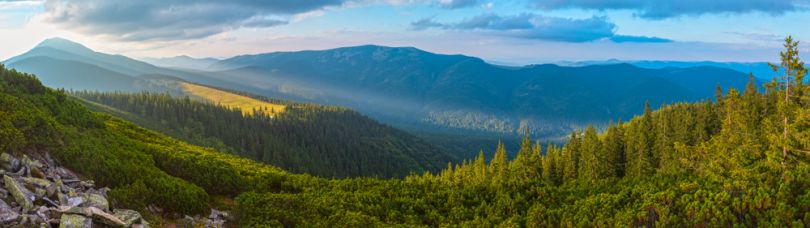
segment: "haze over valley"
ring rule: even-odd
[[[0,227],[446,227],[810,227],[810,89],[804,57],[808,51],[810,4],[807,0],[765,1],[648,1],[440,0],[398,1],[335,0],[313,1],[194,1],[0,0],[0,158]]]

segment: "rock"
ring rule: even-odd
[[[69,188],[68,187],[68,191],[67,195],[70,197],[78,197],[78,195],[75,189]]]
[[[115,209],[113,215],[123,221],[125,227],[129,227],[141,221],[142,219],[141,215],[136,211],[132,210],[120,209]]]
[[[35,192],[35,196],[40,199],[45,197],[47,195],[47,191],[43,188],[36,188],[34,192]]]
[[[183,221],[184,222],[183,227],[186,227],[191,228],[195,226],[196,222],[196,221],[193,217],[186,215],[185,214]]]
[[[92,212],[89,208],[73,207],[65,206],[61,206],[55,209],[58,212],[65,214],[78,214],[82,215],[87,216],[87,217],[92,216]]]
[[[60,179],[71,180],[78,180],[78,176],[72,172],[64,168],[60,167],[56,167],[56,168],[51,169],[54,174],[52,174],[56,177],[60,177]]]
[[[137,211],[119,209],[111,210],[107,196],[108,188],[95,189],[95,183],[91,180],[83,180],[69,170],[57,166],[57,162],[53,161],[47,153],[33,153],[30,157],[23,155],[20,160],[8,153],[0,153],[0,173],[3,177],[0,182],[0,227],[95,227],[128,227],[147,228],[151,226]],[[213,227],[220,227],[222,212],[214,210],[212,216],[218,219],[197,219],[190,222],[202,225],[203,223]],[[146,210],[163,212],[161,208],[151,205]],[[10,197],[11,201],[2,201]]]
[[[47,207],[43,206],[41,206],[37,209],[36,214],[41,219],[43,223],[47,223],[48,220],[50,220],[50,216],[48,214],[49,210],[50,211]]]
[[[76,207],[83,204],[85,202],[84,198],[80,197],[72,197],[67,200],[67,206],[74,207]]]
[[[53,184],[49,181],[44,179],[32,177],[24,177],[20,179],[28,186],[31,186],[30,189],[39,188],[46,188],[50,185],[52,185]]]
[[[100,209],[94,207],[90,207],[88,208],[92,215],[92,218],[99,221],[101,223],[117,227],[124,227],[126,223],[117,217],[108,213],[105,212]]]
[[[92,220],[85,217],[81,215],[73,214],[64,214],[61,216],[60,223],[60,228],[92,228]]]
[[[16,202],[23,207],[23,212],[27,212],[31,210],[34,206],[32,201],[34,200],[33,196],[28,190],[23,187],[14,179],[7,175],[4,175],[4,180],[6,189],[10,191]]]
[[[90,180],[85,180],[87,181],[81,181],[79,182],[82,187],[87,188],[91,188],[95,187],[95,185],[94,181]]]
[[[68,196],[62,193],[57,193],[57,198],[60,206],[61,205],[69,205],[69,200]]]
[[[15,221],[19,218],[19,214],[3,201],[1,199],[0,202],[0,224],[5,224],[10,222]]]
[[[54,197],[58,190],[57,185],[52,183],[53,184],[48,185],[45,189],[46,189],[46,193],[48,197]]]
[[[136,224],[132,225],[132,228],[149,228],[151,227],[149,223],[145,220],[141,220],[142,223],[140,224]]]
[[[106,198],[103,196],[99,194],[91,193],[86,193],[83,195],[84,203],[81,205],[88,207],[97,207],[95,208],[101,209],[105,211],[109,211],[109,204]]]
[[[2,166],[5,170],[14,171],[18,169],[19,167],[19,160],[18,160],[11,155],[7,153],[3,153],[1,154],[0,155],[0,161],[2,161]]]

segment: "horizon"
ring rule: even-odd
[[[489,64],[494,65],[512,67],[526,67],[534,65],[553,64],[553,65],[577,67],[590,65],[613,64],[631,64],[635,62],[667,62],[708,63],[737,63],[744,64],[767,63],[772,61],[727,61],[705,60],[686,60],[664,59],[619,59],[615,58],[601,59],[567,60],[559,60],[540,62],[536,62],[520,63],[487,59],[479,56],[468,55],[461,53],[438,53],[412,46],[390,46],[375,44],[363,44],[330,48],[314,49],[305,49],[289,51],[275,51],[258,53],[242,54],[238,54],[230,56],[194,56],[186,54],[180,54],[172,56],[163,56],[135,57],[118,53],[111,53],[98,50],[85,44],[62,37],[49,37],[38,42],[24,52],[9,57],[4,59],[0,59],[0,63],[5,62],[13,58],[24,54],[40,45],[45,41],[59,39],[78,44],[93,51],[113,55],[120,55],[153,65],[155,65],[147,60],[156,60],[178,58],[184,57],[198,60],[203,59],[212,59],[219,61],[241,56],[259,55],[264,54],[297,52],[312,51],[325,51],[344,48],[353,48],[367,46],[371,46],[391,48],[412,48],[434,54],[445,55],[460,55],[474,58],[478,58]]]
[[[778,60],[771,54],[781,49],[780,40],[789,35],[800,41],[810,40],[810,33],[796,21],[810,21],[810,2],[805,0],[771,2],[767,1],[699,3],[673,1],[666,7],[655,7],[643,2],[610,2],[599,4],[582,1],[565,1],[555,2],[524,0],[502,1],[466,0],[408,1],[336,0],[313,2],[307,4],[283,2],[257,3],[246,1],[221,2],[211,1],[190,3],[169,1],[149,2],[26,0],[22,1],[0,1],[0,33],[15,34],[0,50],[0,59],[7,59],[23,53],[46,38],[61,37],[83,44],[99,52],[119,54],[138,59],[174,57],[184,55],[196,58],[225,58],[241,55],[288,51],[321,50],[364,45],[411,47],[439,54],[461,54],[508,65],[524,65],[574,61],[600,61],[614,59],[625,61],[651,60],[656,61],[771,62]],[[804,52],[810,51],[805,42],[799,48]]]

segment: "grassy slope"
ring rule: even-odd
[[[156,205],[169,211],[187,214],[207,213],[207,209],[213,202],[211,195],[233,197],[246,190],[277,191],[294,191],[299,188],[284,184],[290,178],[300,181],[319,180],[305,175],[292,175],[277,168],[205,148],[197,147],[145,129],[111,116],[92,112],[62,92],[46,88],[33,76],[5,69],[0,65],[0,152],[20,154],[47,151],[62,164],[87,178],[95,180],[98,185],[111,188],[110,197],[113,207],[130,208],[143,211],[147,205]]]
[[[276,113],[280,113],[284,111],[286,107],[285,105],[274,104],[256,99],[250,97],[229,92],[208,87],[189,83],[182,83],[181,86],[184,92],[194,97],[196,97],[206,101],[232,108],[238,108],[242,110],[243,114],[248,115],[253,114],[253,110],[272,110]]]

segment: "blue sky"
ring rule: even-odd
[[[4,44],[0,45],[0,58],[5,59],[25,51],[44,39],[57,36],[75,40],[97,50],[137,57],[155,57],[185,55],[200,57],[227,57],[240,54],[334,48],[344,46],[371,44],[394,46],[411,46],[434,52],[477,56],[490,61],[513,64],[525,64],[572,60],[603,60],[608,59],[643,60],[775,61],[783,36],[792,35],[799,40],[810,42],[810,0],[661,0],[647,1],[625,0],[292,0],[259,1],[249,0],[216,1],[156,0],[125,1],[121,0],[0,0],[0,34],[4,34]],[[802,51],[810,53],[809,45],[802,45]]]

